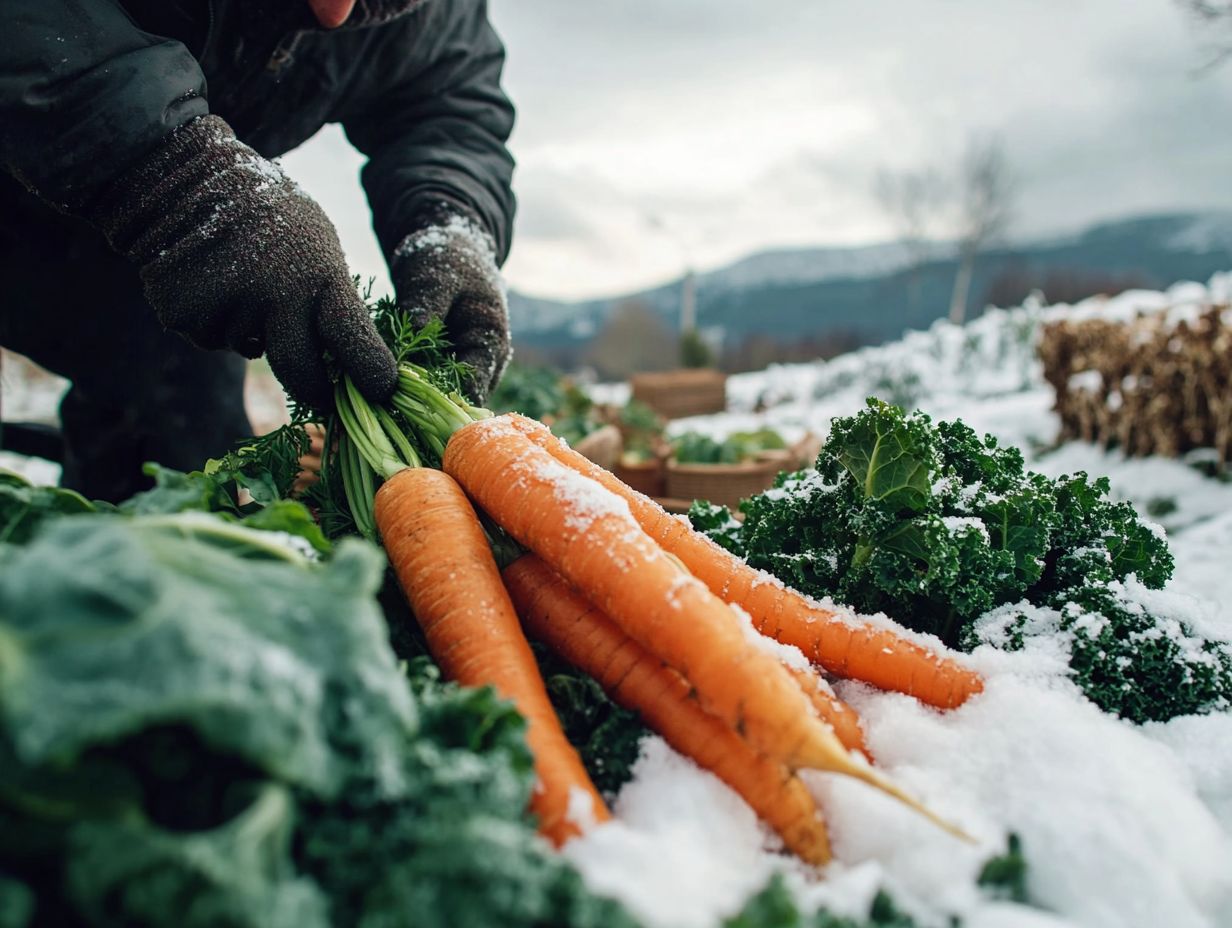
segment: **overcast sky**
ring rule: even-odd
[[[1232,208],[1232,63],[1198,74],[1210,51],[1173,0],[622,0],[490,0],[492,19],[507,45],[506,87],[520,114],[511,147],[519,164],[514,186],[520,201],[513,252],[505,270],[511,286],[536,295],[572,298],[624,292],[678,275],[687,262],[703,270],[771,245],[868,243],[892,237],[892,228],[871,193],[877,171],[953,167],[969,135],[997,133],[1004,139],[1020,192],[1013,231],[1018,237],[1074,229],[1094,220],[1171,209]],[[365,275],[382,271],[356,175],[361,161],[337,132],[327,131],[285,160],[290,171],[318,196],[339,225],[353,266]]]

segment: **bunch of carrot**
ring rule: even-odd
[[[795,771],[812,768],[853,776],[895,797],[961,836],[873,769],[858,718],[809,666],[788,666],[744,627],[733,605],[745,610],[760,633],[796,647],[825,671],[911,694],[937,707],[953,708],[981,689],[980,677],[951,660],[891,632],[833,614],[743,563],[564,445],[538,422],[515,415],[495,417],[443,389],[423,370],[404,364],[397,392],[386,408],[371,407],[345,379],[338,387],[335,456],[357,524],[367,533],[378,535],[433,655],[447,676],[465,685],[491,685],[525,715],[539,783],[531,804],[544,834],[559,844],[610,815],[554,714],[526,637],[528,633],[595,678],[617,703],[638,710],[651,729],[734,788],[800,858],[820,865],[831,855],[824,820]],[[490,520],[487,531],[474,506]]]

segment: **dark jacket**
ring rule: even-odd
[[[499,86],[504,49],[487,21],[485,0],[424,0],[413,11],[385,24],[328,31],[315,28],[305,0],[5,0],[4,37],[0,44],[0,164],[42,198],[61,209],[75,213],[180,124],[210,112],[227,119],[241,139],[269,158],[280,155],[304,142],[326,123],[341,123],[352,143],[369,158],[362,175],[378,237],[388,257],[432,198],[448,197],[468,205],[492,231],[502,258],[507,253],[514,202],[510,189],[513,162],[505,147],[514,112]]]

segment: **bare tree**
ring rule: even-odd
[[[906,249],[910,266],[909,296],[913,304],[918,298],[920,269],[930,256],[930,231],[945,197],[945,184],[937,173],[929,168],[918,171],[893,172],[883,169],[878,172],[873,194],[894,225],[898,240]]]
[[[970,287],[977,257],[985,249],[1004,235],[1012,218],[1015,186],[1002,143],[998,137],[970,138],[962,160],[958,182],[958,210],[956,218],[956,231],[958,268],[952,293],[949,319],[959,325],[965,320]]]
[[[677,336],[659,316],[643,301],[629,298],[614,307],[602,330],[595,336],[589,348],[588,359],[602,377],[616,379],[623,378],[636,371],[653,371],[670,369],[676,366],[678,359]]]
[[[1204,30],[1204,43],[1209,46],[1212,57],[1200,67],[1198,71],[1209,71],[1232,57],[1232,0],[1177,0],[1178,4],[1185,10],[1198,27]]]

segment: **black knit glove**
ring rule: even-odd
[[[436,200],[418,219],[417,230],[406,236],[395,250],[390,266],[399,307],[406,311],[418,327],[437,317],[442,319],[457,358],[472,368],[462,387],[473,402],[482,405],[502,375],[512,353],[506,295],[496,263],[492,239],[475,218],[451,203]]]
[[[139,265],[147,297],[162,324],[205,349],[229,348],[251,359],[265,352],[274,373],[293,398],[323,410],[332,407],[332,391],[323,358],[326,349],[368,398],[381,402],[393,392],[397,375],[395,359],[379,337],[353,285],[335,229],[320,207],[276,166],[239,141],[224,120],[206,115],[180,127],[157,149],[124,174],[84,211],[116,249]]]

